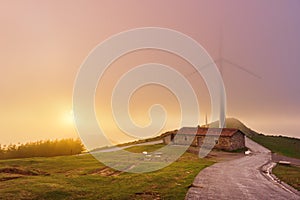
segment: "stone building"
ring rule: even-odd
[[[167,144],[171,143],[179,145],[189,145],[193,147],[201,147],[203,144],[204,138],[213,144],[215,149],[218,149],[231,151],[244,148],[245,146],[245,136],[239,129],[225,128],[221,129],[217,128],[204,128],[200,127],[194,128],[188,127],[184,127],[177,131],[177,134],[173,133],[166,135],[163,139],[164,143]]]

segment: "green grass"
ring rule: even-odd
[[[126,173],[122,173],[117,176],[105,176],[94,172],[105,167],[90,155],[72,156],[64,156],[48,158],[33,158],[4,160],[0,161],[0,168],[17,168],[26,171],[37,171],[42,173],[36,176],[19,176],[19,178],[4,181],[0,181],[0,199],[61,199],[152,199],[159,196],[162,199],[184,199],[189,186],[193,181],[196,175],[204,168],[214,163],[207,159],[199,159],[198,156],[190,153],[185,153],[182,157],[167,167],[154,172],[140,174]],[[149,152],[161,147],[163,145],[152,145],[150,146],[139,146],[130,148],[129,151],[136,152],[148,151]],[[6,176],[11,176],[11,174],[0,173],[0,179]],[[115,171],[111,168],[110,171]]]
[[[250,139],[252,139],[256,142],[264,146],[272,151],[272,152],[280,154],[286,156],[300,159],[300,139],[286,137],[280,136],[268,136],[261,134],[257,134]]]
[[[292,166],[280,165],[279,163],[273,170],[273,172],[279,179],[292,186],[296,189],[300,191],[300,167]]]
[[[226,118],[226,127],[229,128],[235,128],[241,130],[245,135],[253,140],[258,143],[272,151],[272,152],[286,156],[300,159],[300,139],[281,136],[270,136],[262,134],[260,134],[252,130],[246,126],[241,122],[238,120],[234,118]],[[212,127],[218,127],[218,122],[214,122],[209,125]]]

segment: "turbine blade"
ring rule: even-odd
[[[244,71],[253,76],[259,79],[261,79],[261,77],[253,72],[235,63],[234,63],[231,61],[227,59],[223,58],[224,61],[237,68],[239,68],[239,69]]]
[[[208,63],[203,66],[201,66],[200,70],[202,70],[212,65],[213,64],[215,64],[221,61],[221,59],[218,59],[213,61],[209,63]],[[189,74],[185,75],[188,77],[191,76],[196,73],[197,73],[197,70],[195,70]]]

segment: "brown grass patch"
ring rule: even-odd
[[[49,175],[49,173],[38,170],[37,169],[33,170],[24,169],[15,167],[7,167],[5,168],[0,168],[0,173],[10,174],[14,174],[28,176],[47,175]]]
[[[50,174],[39,170],[30,170],[17,167],[6,167],[4,168],[0,168],[0,181],[6,181],[15,179],[20,178],[24,176],[36,176],[41,175],[45,176]]]

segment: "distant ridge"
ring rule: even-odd
[[[246,126],[240,121],[238,119],[232,118],[226,118],[225,122],[227,128],[233,128],[241,130],[246,136],[251,138],[259,134],[257,133]],[[123,147],[121,146],[126,146],[148,142],[154,141],[161,140],[166,136],[172,134],[176,134],[178,130],[171,130],[173,131],[168,131],[158,136],[151,138],[143,139],[125,143],[119,144],[114,146]],[[218,120],[207,125],[210,127],[213,128],[218,128],[219,124]],[[107,145],[106,147],[102,147],[91,150],[91,152],[96,151],[107,148],[109,148]]]
[[[233,128],[238,129],[244,133],[247,137],[271,150],[273,153],[277,153],[283,155],[300,159],[300,139],[287,137],[283,136],[276,136],[266,135],[259,133],[256,132],[249,128],[240,121],[238,119],[232,118],[226,118],[225,122],[227,128]],[[172,130],[174,131],[169,131],[162,134],[158,136],[151,138],[144,139],[126,143],[115,145],[120,147],[125,146],[160,140],[161,140],[166,136],[172,134],[176,134],[178,130]],[[216,121],[209,124],[208,123],[208,127],[214,128],[218,128],[220,122]],[[103,147],[92,150],[92,151],[96,151],[105,148],[110,148],[108,147]]]
[[[233,128],[238,129],[244,133],[247,137],[252,138],[258,135],[258,133],[252,130],[245,125],[240,121],[238,119],[232,118],[226,118],[225,122],[226,126],[226,128]],[[208,123],[208,127],[213,128],[218,128],[219,126],[219,121],[216,121],[209,124]]]
[[[266,135],[259,133],[256,132],[252,130],[246,126],[240,121],[238,119],[232,118],[226,118],[225,122],[227,128],[233,128],[238,129],[243,132],[246,136],[250,138],[254,141],[269,149],[274,153],[280,154],[286,156],[300,159],[300,139],[283,136]],[[214,128],[219,126],[219,124],[217,120],[216,122],[209,123],[208,126]]]

